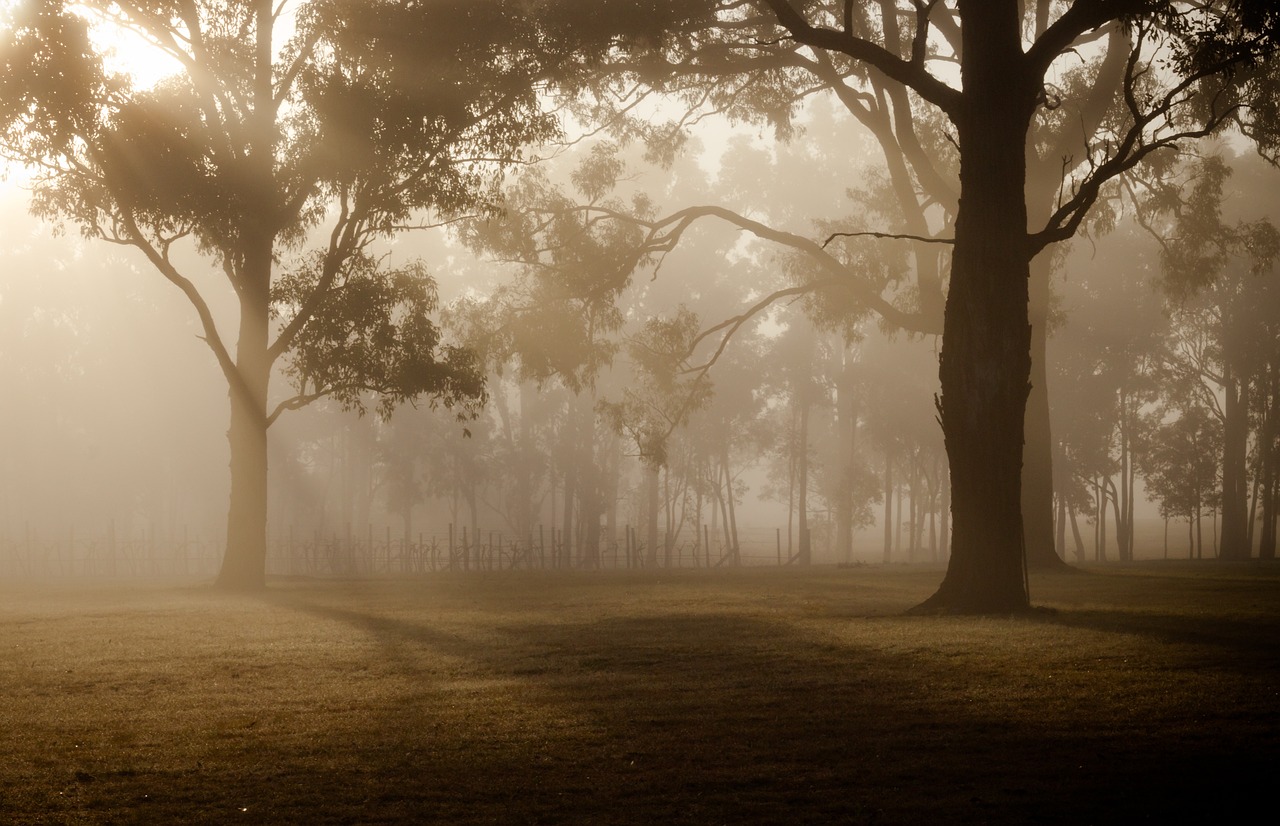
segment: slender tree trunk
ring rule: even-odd
[[[1021,501],[1028,568],[1053,569],[1065,567],[1061,551],[1054,551],[1053,454],[1046,350],[1052,263],[1052,254],[1048,250],[1031,261],[1029,288],[1029,318],[1031,325],[1031,364],[1030,387],[1024,419],[1024,442]]]
[[[837,387],[837,425],[839,429],[838,446],[839,477],[836,501],[836,560],[847,564],[852,561],[854,498],[854,484],[856,464],[856,443],[857,415],[854,394],[855,383],[853,373],[855,361],[849,347],[842,348],[842,371]]]
[[[1107,482],[1107,497],[1111,503],[1116,527],[1117,558],[1121,563],[1129,560],[1126,550],[1125,541],[1125,528],[1122,516],[1120,499],[1113,480],[1108,477]]]
[[[799,429],[798,438],[793,448],[797,451],[798,472],[799,548],[798,563],[803,566],[811,564],[811,551],[808,514],[808,477],[809,465],[808,456],[809,406],[806,392],[802,388],[799,403]],[[807,383],[808,377],[803,380]]]
[[[894,455],[890,448],[886,448],[885,456],[884,521],[884,541],[883,562],[890,563],[892,556],[894,515],[893,499],[894,487],[893,475]]]
[[[658,555],[658,535],[659,498],[660,492],[659,481],[659,473],[660,469],[656,464],[645,463],[644,469],[646,480],[646,549],[645,566],[652,569],[657,567]]]
[[[1107,562],[1107,541],[1106,512],[1109,501],[1107,488],[1100,477],[1098,484],[1098,506],[1097,513],[1098,539],[1096,560],[1100,562]]]
[[[741,561],[739,540],[736,519],[736,508],[734,499],[733,478],[730,469],[730,458],[727,437],[722,444],[722,460],[725,477],[725,500],[727,507],[726,527],[729,534],[733,565],[739,565]],[[802,518],[802,538],[804,535],[804,523]]]
[[[909,499],[907,518],[908,534],[907,553],[909,561],[913,563],[918,562],[918,544],[919,482],[919,459],[918,454],[912,457],[909,480],[907,486]]]
[[[894,554],[900,558],[902,557],[902,535],[903,513],[903,493],[906,485],[898,485],[895,491],[895,502],[896,518],[894,526]],[[910,562],[910,556],[908,552],[907,558]]]
[[[946,576],[937,593],[918,608],[924,611],[999,613],[1025,610],[1030,605],[1026,582],[1021,490],[1023,430],[1030,375],[1031,326],[1028,322],[1029,263],[1025,193],[1025,140],[1040,84],[1023,77],[1021,35],[1017,0],[960,0],[966,45],[960,65],[965,93],[956,120],[961,160],[961,201],[958,209],[940,367],[941,417],[952,477],[953,548]]]
[[[1248,559],[1251,555],[1248,543],[1248,511],[1247,454],[1249,431],[1249,388],[1247,382],[1240,380],[1228,367],[1223,392],[1223,407],[1222,516],[1220,558],[1226,560]]]
[[[1058,556],[1064,559],[1066,554],[1066,515],[1067,507],[1064,495],[1057,497],[1057,505],[1055,523],[1055,549]]]
[[[1075,547],[1075,555],[1077,563],[1083,563],[1085,560],[1085,548],[1078,524],[1075,510],[1068,505],[1068,517],[1071,525]]]
[[[794,556],[794,532],[796,493],[797,458],[794,446],[796,439],[796,413],[793,406],[790,412],[787,446],[788,470],[788,502],[787,525],[787,559],[791,560]]]
[[[561,545],[560,549],[561,563],[562,567],[571,567],[573,563],[573,534],[575,505],[580,502],[578,455],[571,447],[566,450],[566,464],[564,475],[562,514],[561,523]]]

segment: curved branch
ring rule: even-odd
[[[745,323],[780,300],[793,296],[797,297],[829,287],[840,286],[842,282],[836,279],[826,279],[807,284],[775,291],[740,314],[725,320],[698,334],[690,343],[689,354],[702,342],[717,332],[727,329],[715,351],[705,363],[682,370],[682,374],[697,373],[699,379],[706,374],[722,355],[732,338]]]
[[[798,42],[811,47],[844,54],[879,70],[889,77],[913,89],[925,100],[937,106],[954,119],[959,111],[961,93],[932,75],[920,64],[905,60],[881,46],[852,35],[845,31],[811,25],[789,0],[764,0],[777,16],[779,24]]]
[[[285,411],[301,409],[318,400],[331,394],[331,388],[308,394],[301,393],[280,402],[266,419],[266,427],[270,427]]]
[[[127,232],[127,236],[118,242],[139,249],[162,275],[181,290],[197,312],[204,334],[202,338],[213,352],[229,384],[247,394],[248,390],[234,360],[223,342],[208,304],[193,283],[176,269],[168,258],[147,241],[139,229],[132,215],[126,209],[117,217]]]
[[[933,321],[919,314],[903,311],[884,298],[880,291],[856,276],[848,267],[814,240],[794,233],[779,230],[722,207],[712,206],[697,206],[683,209],[657,221],[647,222],[623,216],[618,216],[651,227],[650,242],[645,246],[651,251],[670,251],[687,228],[700,219],[708,217],[716,218],[751,233],[759,238],[792,248],[807,255],[825,271],[852,291],[858,299],[889,322],[912,332],[927,333],[940,332]]]

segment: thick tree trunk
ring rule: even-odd
[[[1025,194],[1025,141],[1038,87],[1021,75],[1022,53],[1016,0],[962,0],[960,7],[966,37],[961,69],[965,95],[956,119],[961,161],[961,188],[940,366],[942,423],[952,479],[952,551],[947,573],[938,591],[916,610],[982,613],[1003,613],[1028,609],[1021,503],[1023,428],[1030,376],[1031,327],[1028,321],[1029,262]]]
[[[267,302],[264,292],[254,295],[242,294],[240,327],[237,345],[235,380],[230,382],[230,423],[228,431],[231,482],[225,551],[217,583],[220,587],[237,590],[259,589],[265,586],[268,495],[267,486],[268,467],[266,402],[269,374],[267,353],[268,321]]]

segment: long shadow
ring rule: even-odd
[[[1252,672],[1280,670],[1280,620],[1274,617],[1255,620],[1217,617],[1206,617],[1112,609],[1056,609],[1037,615],[1045,622],[1070,627],[1108,633],[1137,635],[1159,643],[1194,649],[1191,653],[1205,663],[1232,670]]]
[[[372,771],[319,778],[341,792],[333,802],[335,823],[354,810],[377,822],[508,823],[640,823],[1009,822],[1076,823],[1221,817],[1246,809],[1266,786],[1247,783],[1264,777],[1280,753],[1276,718],[1201,731],[1134,725],[1123,732],[1088,725],[1088,695],[1076,698],[1082,713],[1070,728],[1038,720],[1033,708],[1014,719],[978,703],[940,715],[927,696],[940,680],[971,679],[978,688],[985,677],[857,646],[816,641],[784,623],[727,614],[619,616],[596,622],[507,624],[482,643],[417,622],[317,604],[292,595],[280,602],[309,615],[346,623],[377,638],[390,657],[414,658],[431,651],[466,661],[472,675],[485,678],[464,697],[424,675],[421,687],[369,721],[371,737],[360,745],[336,738],[327,748],[357,752],[354,762]],[[1108,612],[1069,612],[1051,620],[1069,625],[1131,632],[1174,641],[1210,642],[1236,631],[1227,623],[1205,636],[1177,623]],[[284,797],[276,809],[282,822],[305,814]]]

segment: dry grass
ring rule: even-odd
[[[1244,808],[1264,794],[1280,752],[1280,568],[1154,564],[1033,580],[1038,615],[1016,618],[906,618],[900,612],[929,594],[940,572],[903,569],[687,571],[668,574],[476,575],[393,582],[283,582],[261,598],[226,596],[203,586],[49,587],[34,591],[0,590],[0,821],[20,823],[554,823],[1095,822],[1185,820]]]

